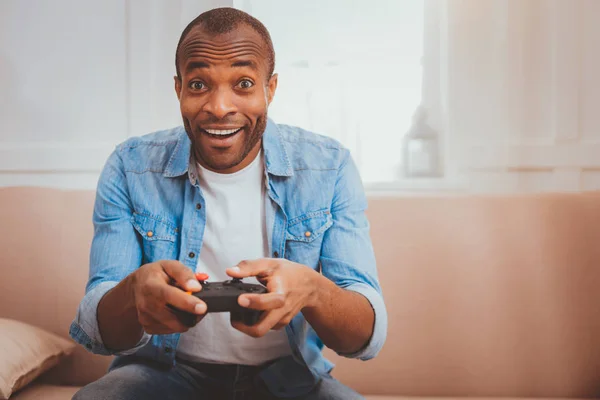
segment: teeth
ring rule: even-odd
[[[205,129],[206,131],[207,132],[214,135],[228,135],[236,132],[240,130],[242,128],[236,128],[238,129],[222,130],[217,130],[209,129]]]

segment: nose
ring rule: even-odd
[[[232,94],[229,90],[220,88],[210,93],[205,104],[203,108],[204,111],[211,114],[219,119],[223,119],[230,114],[234,114],[236,112],[236,108],[232,100]]]

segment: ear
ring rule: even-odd
[[[274,97],[277,88],[278,78],[278,74],[273,74],[269,80],[267,90],[267,101],[269,106]]]
[[[174,81],[175,85],[174,86],[178,100],[180,100],[182,84],[181,80],[178,76],[174,76]]]

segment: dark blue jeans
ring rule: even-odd
[[[174,368],[167,368],[154,362],[132,358],[130,361],[113,369],[100,379],[87,385],[75,394],[73,400],[102,400],[106,399],[117,400],[206,400],[210,399],[227,400],[266,400],[277,399],[267,389],[258,376],[261,367],[230,365],[198,364],[180,360]],[[297,399],[308,400],[352,400],[365,398],[330,376],[326,376],[310,393]]]

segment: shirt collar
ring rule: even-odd
[[[267,119],[267,126],[263,138],[263,147],[266,169],[269,174],[277,176],[293,176],[293,170],[288,155],[287,150],[284,144],[282,136],[278,126],[270,119]]]
[[[268,119],[266,128],[263,137],[263,148],[266,170],[269,174],[277,176],[293,176],[293,171],[283,139],[278,127],[271,119]],[[194,158],[191,152],[191,143],[183,126],[181,126],[178,141],[165,170],[162,176],[169,177],[178,177],[188,173],[193,184],[197,175]]]

